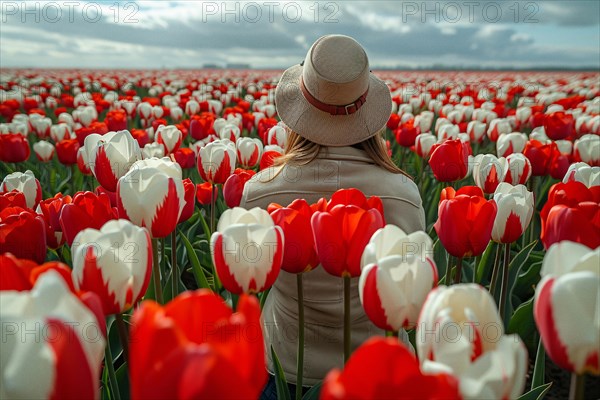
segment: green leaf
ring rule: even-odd
[[[536,327],[533,315],[533,297],[519,306],[512,316],[509,323],[507,331],[509,333],[517,333],[524,342],[534,334],[536,330]]]
[[[446,274],[447,266],[447,255],[446,251],[438,237],[438,239],[434,243],[433,247],[434,253],[434,260],[437,266],[439,282],[442,283],[444,278]]]
[[[259,294],[260,304],[261,311],[263,309],[264,305],[271,288],[268,288],[268,289],[264,291]]]
[[[179,232],[179,235],[186,248],[187,254],[190,261],[192,265],[192,271],[194,275],[197,284],[199,288],[207,288],[212,289],[209,284],[204,273],[194,249],[186,236]]]
[[[521,298],[528,298],[532,296],[534,291],[534,286],[539,282],[540,278],[540,273],[543,261],[533,261],[527,269],[520,273],[516,280],[515,285],[512,292]],[[535,251],[531,253],[529,262],[534,260],[534,256],[539,252]]]
[[[123,363],[116,371],[115,374],[117,379],[119,390],[121,400],[126,400],[130,398],[130,393],[129,382],[130,382],[128,374],[128,368],[127,363]]]
[[[545,377],[545,351],[541,337],[539,340],[538,346],[534,368],[532,380],[532,385],[531,383],[532,388],[536,388],[544,385]]]
[[[486,249],[483,254],[481,259],[479,263],[476,267],[477,268],[475,282],[481,284],[484,277],[488,277],[490,274],[490,270],[493,265],[494,258],[493,254],[495,254],[494,249],[498,244],[492,241],[490,241]]]
[[[272,345],[271,347],[271,353],[275,369],[275,376],[277,395],[277,400],[292,400],[289,392],[289,388],[281,365]]]
[[[322,381],[313,386],[306,392],[302,398],[302,400],[318,400],[320,395],[322,385]]]
[[[550,382],[546,384],[538,387],[522,395],[517,399],[519,400],[542,400],[550,388],[552,384],[552,382]]]
[[[122,351],[122,347],[119,336],[118,329],[114,316],[107,317],[107,322],[108,340],[113,358],[116,361],[121,355]]]
[[[533,241],[523,248],[511,261],[509,265],[508,290],[507,289],[506,310],[505,308],[504,323],[507,327],[511,317],[514,309],[513,304],[511,299],[514,285],[517,277],[528,258],[534,247],[537,243],[537,241]]]

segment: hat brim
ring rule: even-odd
[[[275,99],[277,112],[280,118],[288,127],[301,136],[315,143],[326,146],[348,146],[361,142],[378,133],[386,124],[389,119],[392,108],[392,102],[390,90],[384,82],[373,74],[369,73],[369,88],[365,103],[355,113],[348,115],[332,115],[316,108],[307,101],[302,93],[300,86],[300,79],[303,68],[300,64],[287,69],[283,74],[276,88]]]

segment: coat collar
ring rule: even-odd
[[[368,155],[365,151],[351,146],[345,146],[341,147],[322,147],[316,159],[344,160],[362,161],[365,162],[374,163],[372,159]]]

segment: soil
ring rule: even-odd
[[[571,377],[570,373],[555,365],[552,360],[546,357],[545,370],[545,382],[554,382],[544,398],[546,400],[565,400],[569,398],[569,393]],[[597,376],[587,375],[585,379],[585,391],[584,400],[600,400],[600,377]],[[527,377],[525,392],[531,391],[531,381],[533,373],[534,359],[530,359],[530,365]]]

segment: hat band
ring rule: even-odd
[[[332,115],[349,115],[354,113],[359,110],[366,101],[366,99],[368,92],[368,88],[357,100],[353,102],[343,106],[327,104],[322,102],[310,94],[304,83],[302,76],[300,78],[300,86],[304,97],[311,105],[320,110],[328,113]]]

